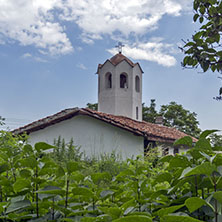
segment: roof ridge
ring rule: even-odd
[[[65,109],[53,115],[48,116],[39,120],[33,122],[22,127],[16,129],[11,132],[17,134],[21,134],[24,132],[30,133],[39,130],[68,119],[72,118],[77,115],[86,115],[93,118],[103,121],[112,125],[128,131],[137,135],[143,136],[150,140],[158,141],[163,142],[173,142],[177,139],[186,136],[187,134],[178,130],[178,129],[144,121],[139,121],[123,116],[119,116],[105,113],[97,111],[87,108],[80,108],[77,107]],[[193,142],[197,140],[193,137]]]

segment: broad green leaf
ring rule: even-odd
[[[222,165],[222,154],[220,153],[218,154],[216,154],[216,155],[212,162],[217,166],[218,166]]]
[[[35,168],[38,164],[37,160],[35,159],[37,158],[32,157],[28,157],[26,158],[25,158],[20,161],[22,166],[25,167]]]
[[[203,221],[187,216],[181,216],[171,215],[167,215],[165,216],[162,218],[161,218],[160,222],[203,222]]]
[[[204,162],[203,164],[199,165],[194,168],[184,169],[187,171],[189,171],[185,173],[187,174],[181,173],[185,175],[183,176],[199,175],[206,175],[210,176],[213,172],[214,171],[218,170],[217,169],[215,165],[210,163],[211,162]]]
[[[79,182],[84,180],[85,176],[80,173],[77,171],[70,176],[70,180],[73,180],[77,182],[78,184]]]
[[[132,213],[135,208],[136,207],[134,207],[130,207],[126,209],[123,214],[125,216],[131,213],[131,211]]]
[[[127,177],[125,176],[130,176],[134,175],[134,172],[132,170],[128,169],[126,170],[125,170],[121,172],[116,176],[116,180],[122,180],[120,179]]]
[[[195,149],[206,150],[212,150],[211,144],[210,143],[208,139],[204,138],[200,138],[195,145],[194,149],[195,147]]]
[[[37,143],[36,143],[34,147],[36,151],[37,150],[39,152],[47,150],[54,148],[55,147],[44,142],[39,142]]]
[[[175,146],[180,145],[184,145],[190,147],[192,147],[193,143],[192,138],[190,136],[186,136],[184,137],[179,139],[175,141],[173,145]]]
[[[133,212],[128,215],[130,216],[140,215],[144,215],[150,217],[151,217],[151,214],[147,212]]]
[[[121,216],[122,212],[120,208],[116,207],[99,207],[99,211],[100,210],[106,214],[110,215],[113,220],[119,218]]]
[[[94,197],[93,196],[92,190],[91,192],[89,189],[82,187],[78,187],[80,188],[74,188],[72,189],[73,195],[81,195],[90,197]]]
[[[112,222],[112,218],[108,215],[106,214],[102,214],[104,215],[100,215],[96,217],[96,222]]]
[[[200,138],[204,138],[204,139],[211,134],[219,131],[220,130],[205,130],[200,134]]]
[[[200,150],[196,149],[191,149],[186,152],[191,155],[195,160],[199,160],[197,159],[202,158],[202,155],[200,154]]]
[[[122,218],[116,219],[118,220],[113,220],[113,222],[152,222],[152,221],[151,217],[150,217],[143,215],[136,215],[132,216],[127,216]]]
[[[8,208],[7,209],[6,213],[8,214],[16,211],[19,210],[26,208],[30,206],[31,206],[31,202],[28,200],[21,200],[23,201],[11,202]]]
[[[19,173],[21,177],[26,178],[30,178],[31,177],[31,173],[30,170],[26,169],[22,169]]]
[[[218,191],[214,193],[213,196],[216,200],[220,202],[221,205],[222,203],[222,191]]]
[[[185,206],[184,205],[184,204],[180,205],[177,205],[165,208],[163,208],[157,211],[156,214],[157,215],[161,217],[165,215],[167,215],[171,213],[173,213],[179,209]]]
[[[131,207],[135,207],[136,205],[135,199],[134,198],[124,203],[121,207],[121,208],[124,212],[127,208]]]
[[[220,34],[218,32],[215,36],[214,34],[214,37],[217,43],[219,43],[220,39]]]
[[[199,14],[195,14],[193,18],[193,21],[196,22],[197,18],[198,20]]]
[[[81,222],[93,222],[97,220],[97,218],[95,217],[85,217],[81,219]],[[73,220],[72,219],[72,221],[73,221]]]
[[[56,171],[56,175],[57,177],[61,177],[65,175],[65,171],[64,171],[63,167],[59,166],[57,170]]]
[[[38,193],[47,194],[58,195],[63,196],[65,195],[65,191],[63,190],[61,190],[61,188],[54,186],[46,186],[45,188],[38,191],[36,192]]]
[[[159,162],[165,162],[169,163],[170,161],[173,157],[172,155],[167,155],[165,156],[161,158],[160,158]]]
[[[112,218],[113,220],[119,218],[120,217],[122,212],[120,208],[116,207],[110,207],[108,212],[106,213],[109,214]]]
[[[106,198],[106,197],[114,194],[114,191],[108,190],[103,190],[100,194],[100,195],[102,198]]]
[[[205,157],[208,161],[212,163],[212,162],[216,156],[216,155],[212,157],[213,156],[210,156],[205,153],[200,151],[200,154]]]
[[[156,184],[157,183],[165,182],[166,181],[170,183],[170,182],[172,179],[172,175],[170,173],[166,172],[164,173],[162,173],[158,175],[157,176],[155,180]]]
[[[184,156],[174,156],[170,161],[169,165],[169,169],[173,169],[179,167],[180,167],[184,168],[189,166],[190,164],[189,160]]]
[[[25,179],[19,178],[19,180],[18,178],[14,184],[13,183],[13,188],[16,193],[19,192],[23,191],[24,190],[30,189],[31,187],[31,181],[29,179]]]
[[[5,209],[8,204],[7,202],[0,202],[0,213],[3,213]]]
[[[8,170],[9,170],[9,168],[8,164],[5,163],[5,164],[0,165],[0,174]]]
[[[67,170],[68,174],[72,174],[71,173],[76,171],[80,169],[81,168],[78,162],[73,161],[69,161],[66,166],[67,168]]]
[[[23,151],[26,153],[32,153],[33,151],[33,149],[31,145],[27,144],[23,147]]]
[[[188,198],[185,202],[185,204],[189,211],[191,213],[198,209],[207,203],[206,202],[206,201],[198,197],[190,197],[192,198]]]
[[[204,19],[202,15],[200,18],[199,16],[199,22],[202,23]]]
[[[109,173],[105,172],[101,173],[97,173],[91,174],[91,178],[94,184],[96,184],[102,180],[111,180],[111,175]]]

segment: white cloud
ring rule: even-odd
[[[66,54],[73,51],[73,47],[66,33],[63,21],[68,21],[78,26],[81,30],[80,38],[84,42],[89,44],[104,37],[104,35],[108,35],[115,39],[117,35],[121,38],[129,39],[131,34],[135,35],[139,37],[154,29],[158,28],[158,23],[164,15],[178,16],[184,11],[191,8],[192,0],[115,0],[26,0],[0,0],[0,44],[4,42],[16,41],[25,46],[29,45],[33,45],[38,48],[39,52],[44,54],[48,53],[52,55],[62,54]],[[76,31],[72,30],[73,34]]]
[[[22,45],[33,45],[42,50],[47,51],[52,55],[59,54],[65,54],[71,52],[73,49],[71,44],[67,36],[63,27],[59,23],[54,21],[53,16],[52,10],[59,6],[60,1],[52,0],[42,1],[44,0],[15,0],[17,1],[9,0],[0,0],[0,31],[6,38],[13,39],[17,41]]]
[[[29,53],[26,53],[22,55],[21,58],[28,59],[26,58],[31,58],[38,62],[46,63],[49,62],[45,59],[38,56],[33,56],[33,55]]]
[[[40,57],[34,57],[34,60],[38,62],[47,63],[49,62],[47,60]]]
[[[176,58],[169,54],[172,49],[172,45],[161,42],[159,38],[157,38],[157,41],[152,40],[152,41],[144,43],[140,43],[136,45],[132,46],[127,45],[123,48],[124,52],[124,56],[125,55],[135,60],[143,60],[155,62],[161,65],[168,67],[174,66],[176,63]],[[116,54],[116,50],[115,48],[107,50],[112,54]]]
[[[23,54],[22,58],[29,58],[33,56],[29,53],[24,53],[26,54]]]
[[[87,70],[87,68],[84,64],[80,63],[82,64],[77,64],[77,67],[83,70]]]
[[[187,10],[188,7],[193,0],[122,0],[83,0],[79,1],[73,0],[66,0],[63,7],[64,12],[60,17],[65,20],[73,21],[82,29],[83,33],[88,38],[83,38],[84,42],[92,43],[94,39],[105,34],[114,35],[115,32],[118,32],[127,37],[132,33],[139,35],[145,34],[145,33],[158,27],[158,21],[166,14],[174,16],[178,16],[183,10]]]

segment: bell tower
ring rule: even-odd
[[[125,116],[142,122],[142,74],[143,72],[139,64],[140,63],[133,63],[131,60],[124,56],[119,47],[119,53],[118,53],[110,59],[106,60],[104,64],[99,64],[97,72],[98,76],[98,111],[115,115]]]

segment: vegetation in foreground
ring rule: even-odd
[[[171,222],[184,221],[192,222],[199,221],[213,221],[218,222],[222,220],[221,212],[222,200],[222,147],[212,146],[208,138],[213,131],[206,131],[201,134],[199,141],[193,146],[191,137],[185,137],[175,142],[175,145],[184,145],[191,148],[185,155],[166,156],[156,161],[156,155],[152,154],[146,158],[129,159],[125,161],[121,161],[113,155],[105,156],[99,160],[84,160],[74,147],[65,150],[40,142],[33,147],[21,142],[21,138],[13,137],[9,133],[1,132],[0,145],[0,221],[79,221],[83,222],[100,221],[128,222],[153,221]],[[67,156],[67,152],[73,152],[75,161]],[[51,153],[47,153],[50,149],[55,150]],[[61,160],[55,156],[66,159]]]

